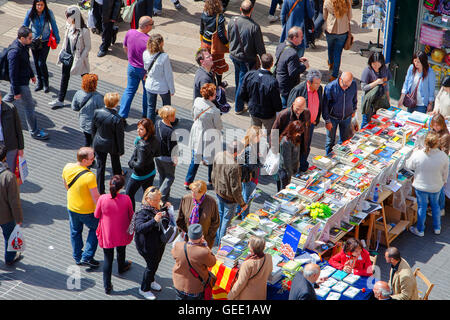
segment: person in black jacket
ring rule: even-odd
[[[242,83],[240,93],[240,97],[243,101],[247,102],[250,115],[251,115],[251,125],[262,127],[263,125],[267,132],[267,136],[270,136],[271,130],[276,117],[276,113],[282,110],[282,106],[281,102],[279,89],[277,80],[273,76],[270,70],[273,64],[273,58],[271,54],[263,54],[261,57],[261,69],[249,71],[244,77]]]
[[[311,263],[305,266],[303,272],[298,272],[292,281],[291,288],[289,295],[289,300],[318,300],[314,289],[318,284],[322,283],[324,279],[319,280],[320,272],[320,268],[317,264]]]
[[[223,9],[220,0],[205,0],[204,11],[202,12],[200,26],[200,33],[201,47],[208,49],[209,53],[211,53],[212,37],[213,33],[217,32],[219,39],[224,45],[228,46],[228,40],[226,35],[225,22],[225,18],[223,14]],[[227,82],[222,82],[222,75],[230,69],[224,58],[224,53],[214,53],[212,56],[214,64],[212,70],[215,74],[217,79],[217,83],[224,88],[228,86]]]
[[[323,89],[321,85],[321,74],[319,70],[313,69],[307,73],[307,80],[301,83],[292,89],[287,100],[287,105],[292,105],[296,98],[302,96],[306,101],[306,106],[311,115],[309,131],[309,139],[307,143],[307,148],[306,153],[301,153],[299,172],[303,172],[307,170],[309,166],[309,164],[307,160],[309,155],[313,132],[315,127],[319,124],[322,111],[323,99]]]
[[[100,46],[100,49],[97,55],[98,57],[102,57],[106,55],[111,44],[115,42],[116,35],[119,29],[114,27],[114,23],[117,22],[120,12],[121,4],[121,0],[103,0],[102,11],[102,26],[103,30],[102,37],[102,42]]]
[[[160,156],[160,144],[158,140],[155,136],[155,128],[152,121],[147,118],[142,118],[137,125],[137,130],[139,137],[136,138],[135,143],[135,149],[131,158],[128,164],[133,171],[127,184],[126,189],[126,193],[131,199],[133,206],[133,210],[135,210],[135,195],[141,186],[144,191],[152,185],[156,174],[154,158]]]
[[[304,72],[309,66],[308,60],[305,57],[299,58],[297,52],[297,46],[301,45],[303,40],[303,33],[302,28],[294,26],[288,32],[288,36],[286,40],[278,45],[276,49],[275,58],[276,77],[279,85],[283,109],[288,106],[287,101],[291,89],[300,82],[300,74]]]
[[[14,106],[11,106],[2,101],[2,97],[0,92],[0,144],[4,144],[7,150],[6,157],[6,162],[12,173],[14,173],[16,168],[16,160],[17,154],[23,157],[24,141],[20,119],[17,110]]]
[[[44,132],[44,130],[38,128],[35,112],[35,102],[33,99],[29,86],[30,78],[33,83],[36,83],[36,78],[31,67],[29,53],[29,46],[31,45],[33,36],[30,28],[23,26],[21,26],[18,31],[18,36],[9,47],[7,55],[9,76],[10,80],[10,92],[2,99],[6,102],[12,102],[15,100],[20,100],[25,112],[29,132],[30,131],[32,138],[40,140],[48,139],[48,133]]]
[[[168,208],[172,205],[168,202],[164,204],[161,201],[161,192],[155,187],[149,187],[145,192],[142,200],[143,208],[136,213],[135,228],[135,242],[138,253],[145,259],[147,266],[144,272],[143,278],[139,292],[145,298],[149,300],[153,300],[157,297],[149,290],[160,291],[161,287],[155,280],[155,275],[165,249],[165,244],[161,239],[162,232],[160,226],[162,219],[168,215]]]
[[[114,108],[117,107],[120,100],[120,95],[116,92],[112,93],[106,93],[104,97],[105,108],[99,109],[95,111],[92,123],[93,149],[94,148],[96,154],[97,168],[97,183],[99,194],[105,194],[105,171],[107,155],[109,152],[111,159],[113,175],[119,175],[123,173],[120,161],[120,156],[124,154],[124,124],[122,119]]]
[[[214,62],[212,56],[206,48],[202,48],[197,51],[195,60],[199,66],[195,74],[194,83],[194,93],[193,98],[194,100],[199,97],[202,97],[200,90],[204,84],[211,83],[216,85],[215,73],[212,70]]]
[[[253,68],[257,62],[258,55],[260,56],[266,52],[260,26],[252,20],[251,16],[254,8],[252,2],[248,0],[244,0],[240,7],[241,15],[232,18],[228,25],[228,30],[230,58],[233,62],[235,70],[235,84],[236,88],[235,93],[235,113],[239,115],[245,112],[244,103],[239,97],[242,80],[246,73]]]
[[[176,135],[174,135],[174,130],[171,122],[173,122],[175,118],[176,110],[174,107],[166,105],[159,109],[159,115],[162,120],[158,120],[156,124],[156,136],[159,141],[162,155],[155,159],[156,164],[159,177],[159,188],[162,194],[162,201],[168,201],[170,194],[170,189],[175,179],[175,169],[178,162],[177,157],[178,153]]]

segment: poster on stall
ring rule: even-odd
[[[287,225],[286,228],[283,238],[280,252],[287,258],[291,260],[294,259],[302,234],[296,229],[290,225]]]
[[[364,0],[362,5],[361,14],[361,28],[374,29],[379,29],[384,33],[384,27],[386,15],[387,5],[387,0]]]

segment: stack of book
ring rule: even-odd
[[[306,188],[303,188],[298,191],[299,197],[303,200],[311,202],[316,202],[321,196],[322,195],[314,191],[310,190]]]
[[[230,268],[233,268],[237,266],[239,258],[243,253],[244,252],[236,249],[234,249],[225,257],[224,261],[224,265]]]
[[[340,228],[338,228],[334,227],[330,229],[329,234],[329,240],[333,242],[335,242],[343,232]]]
[[[229,246],[233,247],[237,244],[243,240],[241,239],[236,237],[231,235],[232,234],[227,233],[222,237],[221,242],[221,244],[224,246]]]
[[[227,233],[236,238],[241,239],[241,240],[245,238],[248,231],[238,225],[234,226],[229,228]]]
[[[216,259],[221,261],[224,262],[227,255],[233,251],[233,246],[225,245],[221,245],[221,246],[215,256],[216,256]]]
[[[380,108],[382,109],[378,109],[376,113],[377,115],[391,119],[398,113],[398,108],[394,111],[387,109],[386,109]]]
[[[313,164],[318,167],[322,169],[327,170],[331,168],[336,164],[333,160],[323,156],[317,156],[312,159]]]

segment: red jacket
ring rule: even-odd
[[[363,249],[360,255],[356,260],[353,267],[353,274],[361,276],[372,276],[372,263],[370,259],[370,256],[367,250]],[[331,266],[339,270],[343,269],[345,264],[351,257],[342,251],[329,259],[329,263]]]

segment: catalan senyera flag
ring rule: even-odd
[[[238,268],[230,268],[225,266],[221,261],[217,261],[215,265],[212,267],[211,272],[218,278],[212,292],[214,300],[226,300],[228,292],[231,290],[231,286],[238,272]]]

